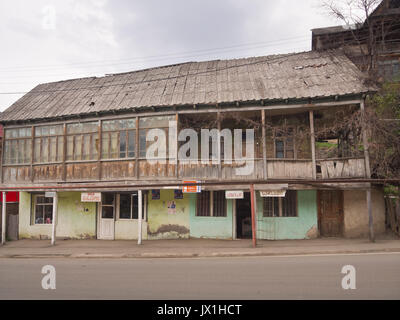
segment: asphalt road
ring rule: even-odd
[[[273,257],[210,258],[188,259],[66,259],[0,259],[0,299],[208,299],[366,299],[400,299],[400,253],[395,253],[379,254],[299,256]],[[43,290],[41,283],[44,276],[41,272],[43,265],[54,265],[56,272],[56,290]],[[341,272],[343,265],[353,265],[356,270],[356,290],[343,290],[341,283],[344,276]]]

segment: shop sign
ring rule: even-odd
[[[187,186],[183,186],[182,191],[184,193],[201,193],[201,186],[199,185],[189,185]],[[183,184],[192,184],[199,183],[199,181],[183,181]]]
[[[266,191],[260,191],[260,196],[263,197],[285,197],[286,193],[286,190],[268,190]]]
[[[90,193],[81,193],[81,202],[101,202],[101,193],[99,192],[94,192]]]
[[[233,191],[226,191],[225,194],[226,199],[244,199],[244,192],[239,190],[235,190]]]

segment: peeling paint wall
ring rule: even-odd
[[[184,199],[174,199],[174,190],[160,190],[160,200],[152,200],[151,192],[148,197],[148,222],[147,239],[170,239],[189,238],[189,217],[190,203],[189,194],[184,194]],[[176,207],[175,214],[168,211],[168,203],[174,201]]]
[[[368,216],[366,200],[366,191],[362,190],[349,190],[344,192],[344,236],[348,238],[368,237],[369,233]],[[381,234],[385,232],[385,206],[383,188],[372,190],[371,196],[374,232],[376,234]]]
[[[227,200],[227,217],[202,217],[196,216],[196,201],[197,197],[196,193],[191,195],[190,226],[190,237],[195,238],[201,238],[224,239],[232,239],[233,235],[233,220],[232,216],[233,212],[233,200]]]
[[[115,240],[137,240],[138,238],[138,221],[139,220],[136,219],[132,220],[116,220],[115,223]],[[142,221],[142,239],[145,240],[147,239],[147,223],[146,221]]]
[[[318,224],[317,205],[317,194],[316,190],[297,190],[298,206],[298,217],[263,217],[263,198],[260,197],[259,192],[257,192],[257,239],[277,240],[300,239],[305,239],[316,238],[318,235],[317,229]]]
[[[58,219],[57,223],[56,236],[60,238],[83,239],[88,239],[95,238],[96,232],[96,203],[82,203],[80,200],[81,192],[60,192],[58,196],[59,197],[58,208]],[[20,197],[19,210],[20,214],[19,227],[19,239],[28,238],[47,239],[51,238],[52,225],[31,225],[31,211],[33,207],[31,203],[31,194],[26,192],[21,192]]]

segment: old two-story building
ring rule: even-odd
[[[322,28],[316,28],[312,30],[312,49],[316,51],[337,49],[341,48],[352,61],[363,71],[367,70],[368,66],[372,67],[373,74],[373,78],[381,82],[387,81],[400,80],[400,0],[383,0],[364,22],[359,24],[328,27]]]
[[[335,51],[310,52],[239,59],[185,63],[107,76],[76,79],[38,85],[1,114],[1,121],[5,129],[4,152],[2,157],[0,192],[20,191],[19,238],[124,239],[163,239],[198,238],[239,239],[254,235],[259,239],[307,239],[321,236],[364,237],[373,229],[374,234],[385,232],[384,201],[382,187],[370,179],[367,136],[365,131],[350,132],[331,128],[345,122],[346,115],[364,111],[364,97],[375,90],[364,84],[364,76],[344,54]],[[203,135],[201,129],[217,129],[217,135]],[[154,144],[159,146],[151,159],[148,155]],[[189,142],[196,142],[190,150],[185,148]]]

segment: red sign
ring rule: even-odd
[[[13,202],[19,202],[19,192],[7,192],[6,195],[6,202],[10,203]],[[1,196],[0,194],[0,201],[3,202],[2,196],[2,192],[0,192]]]

